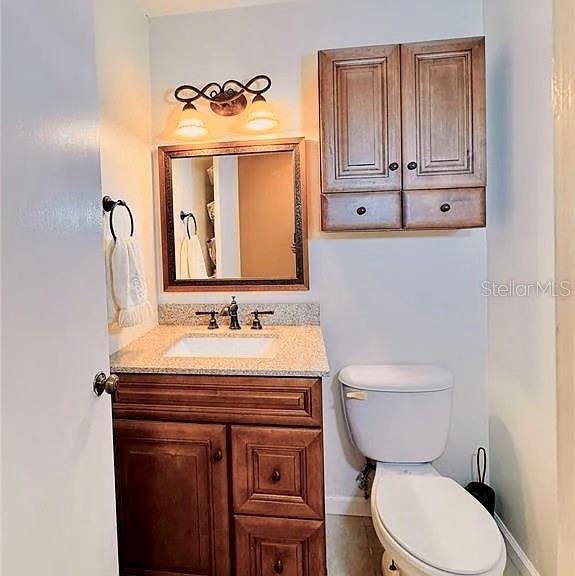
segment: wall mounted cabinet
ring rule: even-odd
[[[480,227],[485,225],[485,70],[483,37],[433,42],[322,51],[319,55],[322,167],[322,230],[418,229]]]

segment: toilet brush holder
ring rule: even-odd
[[[483,447],[479,447],[477,454],[477,462],[478,481],[469,483],[466,487],[466,490],[484,506],[493,517],[495,513],[495,493],[493,489],[485,483],[485,479],[487,466],[487,458],[486,451]]]

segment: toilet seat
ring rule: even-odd
[[[389,540],[404,559],[421,570],[423,574],[438,575],[474,575],[489,576],[502,573],[505,562],[505,549],[502,537],[494,521],[485,509],[457,483],[438,474],[430,464],[405,466],[378,463],[377,471],[372,493],[372,512],[376,530],[382,540]]]

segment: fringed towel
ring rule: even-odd
[[[126,240],[119,238],[111,244],[106,252],[109,259],[106,264],[108,285],[108,320],[114,321],[116,317],[120,327],[131,327],[141,324],[152,311],[150,302],[147,297],[147,291],[146,282],[136,245],[131,238]]]

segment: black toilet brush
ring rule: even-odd
[[[477,471],[479,481],[470,483],[466,486],[466,490],[484,506],[492,516],[494,516],[495,510],[495,493],[493,489],[485,483],[485,480],[487,468],[487,457],[485,448],[480,447],[477,452]]]

